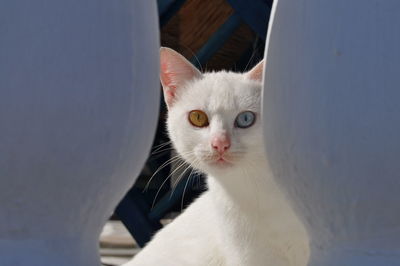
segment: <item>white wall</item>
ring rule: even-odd
[[[88,266],[100,264],[97,249],[98,234],[117,203],[133,183],[147,157],[154,134],[158,112],[159,97],[158,18],[155,1],[141,0],[121,0],[117,1],[101,0],[5,0],[0,2],[0,224],[0,265],[9,266],[29,265],[70,266]]]
[[[395,0],[380,1],[376,0],[278,0],[272,20],[267,51],[267,65],[265,75],[264,114],[266,149],[276,178],[291,199],[296,209],[307,226],[312,238],[312,260],[310,265],[348,266],[363,265],[383,266],[400,265],[400,162],[400,88],[400,2]]]

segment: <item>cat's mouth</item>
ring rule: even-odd
[[[225,159],[221,157],[222,158],[217,159],[216,161],[220,163],[226,162],[226,160]]]
[[[228,156],[218,155],[220,156],[215,156],[210,162],[212,165],[220,167],[226,167],[231,166],[234,164],[226,157]]]
[[[213,168],[223,168],[235,166],[241,154],[235,153],[236,152],[226,152],[221,154],[216,152],[201,152],[196,156],[203,164]]]

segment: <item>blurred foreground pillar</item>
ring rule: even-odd
[[[267,65],[265,74],[264,111],[266,150],[276,179],[287,194],[310,233],[312,244],[311,266],[400,266],[400,48],[400,2],[396,0],[334,0],[278,0],[272,17],[267,54]]]
[[[143,0],[121,0],[117,1],[101,0],[5,0],[0,3],[0,217],[0,266],[99,266],[100,262],[98,252],[98,236],[104,223],[137,176],[147,156],[154,134],[158,112],[159,97],[158,62],[158,20],[155,1]]]

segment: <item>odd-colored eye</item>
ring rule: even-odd
[[[189,112],[189,121],[193,126],[200,127],[205,127],[209,125],[208,117],[207,116],[203,111],[198,110],[194,110]]]
[[[237,116],[235,120],[235,126],[239,128],[247,128],[253,125],[255,121],[256,116],[255,113],[254,113],[250,111],[244,111]]]

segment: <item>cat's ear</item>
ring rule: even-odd
[[[261,82],[262,80],[264,65],[264,60],[262,60],[248,72],[246,74],[247,78],[249,78],[249,79]]]
[[[185,83],[191,80],[202,77],[200,71],[195,68],[190,62],[181,55],[173,50],[165,47],[160,47],[160,78],[163,89],[165,101],[166,101],[168,108],[171,107],[175,99],[176,93]]]

